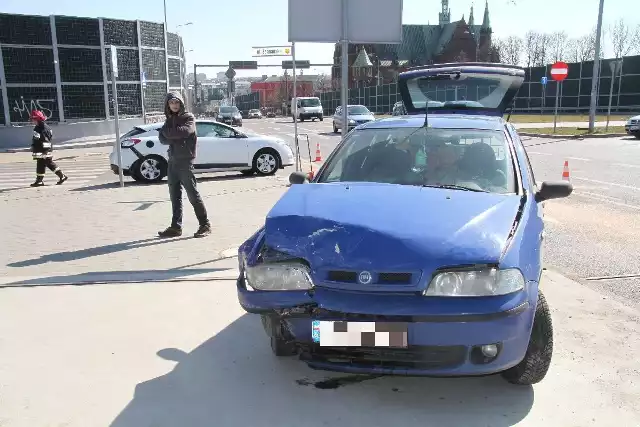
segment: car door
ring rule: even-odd
[[[201,141],[199,136],[198,152],[196,168],[203,169],[222,169],[248,166],[250,161],[248,150],[247,138],[232,128],[219,123],[214,123],[210,122],[202,125],[203,135],[203,140]]]

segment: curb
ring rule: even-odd
[[[101,140],[101,141],[89,143],[85,143],[74,145],[69,144],[65,145],[54,145],[54,151],[68,150],[73,149],[96,148],[112,146],[114,141],[108,140]],[[29,148],[8,148],[6,149],[0,149],[0,153],[16,153],[29,152],[32,150]]]
[[[7,288],[21,288],[55,286],[76,286],[122,284],[166,283],[177,282],[198,282],[228,280],[237,280],[239,273],[236,267],[224,270],[207,273],[202,273],[190,274],[188,269],[180,271],[184,274],[180,275],[171,270],[161,271],[139,271],[119,272],[116,274],[106,274],[102,273],[98,274],[87,273],[82,275],[84,277],[75,279],[67,277],[23,276],[3,277],[0,281],[0,289]]]
[[[595,134],[589,134],[569,135],[547,134],[534,133],[524,132],[518,132],[518,134],[522,136],[543,138],[552,139],[587,139],[600,138],[621,137],[628,135],[625,133]]]

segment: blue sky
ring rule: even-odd
[[[224,64],[231,60],[252,60],[252,46],[270,46],[287,44],[287,0],[248,0],[230,1],[192,0],[166,0],[169,31],[175,31],[178,25],[190,22],[194,24],[178,28],[187,50],[194,49],[186,55],[190,71],[193,63]],[[529,29],[551,32],[565,29],[570,37],[583,35],[596,25],[599,0],[515,0],[516,6],[509,0],[489,0],[490,16],[494,34],[499,37],[510,35],[523,35]],[[82,0],[56,0],[49,2],[30,2],[22,0],[2,0],[1,12],[46,15],[51,14],[114,18],[163,22],[163,0],[132,1],[128,0],[92,1]],[[437,23],[441,0],[404,0],[403,23],[410,24]],[[640,23],[640,15],[634,16],[628,12],[637,9],[637,0],[605,0],[604,21],[606,26],[622,16],[634,26]],[[296,44],[296,57],[301,60],[309,60],[313,63],[332,63],[333,44]],[[452,19],[468,18],[470,8],[473,3],[476,22],[481,21],[485,4],[485,0],[449,0]],[[282,73],[279,68],[263,68],[257,71],[239,71],[238,76]],[[261,58],[260,63],[277,64],[286,58]],[[217,72],[225,70],[207,69],[206,73],[212,76]],[[329,71],[310,69],[307,74]],[[313,20],[313,10],[308,17]]]

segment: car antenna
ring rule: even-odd
[[[509,122],[513,111],[513,106],[515,105],[515,101],[519,92],[520,88],[518,88],[518,89],[510,104],[509,113],[508,112],[507,122]]]

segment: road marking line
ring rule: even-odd
[[[584,161],[588,162],[592,160],[591,159],[576,157],[567,157],[567,159],[574,160]]]
[[[527,153],[529,154],[540,155],[551,156],[554,154],[550,153],[539,152],[533,151],[528,151],[527,149]]]
[[[594,193],[579,192],[577,195],[587,198],[599,201],[604,202],[618,206],[638,210],[640,210],[640,206],[627,204],[627,203],[617,201],[602,195],[597,195]]]
[[[612,165],[616,166],[625,167],[636,168],[640,168],[640,165],[636,165],[621,163],[613,163]]]
[[[605,181],[598,180],[585,178],[577,177],[573,177],[573,179],[575,179],[590,182],[598,183],[617,187],[630,189],[633,190],[640,191],[640,187],[631,186],[622,184],[613,183]]]

